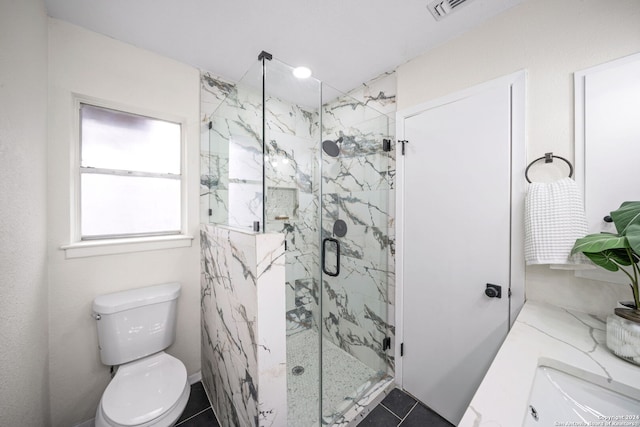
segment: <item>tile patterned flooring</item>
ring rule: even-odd
[[[176,423],[176,426],[185,427],[221,427],[216,418],[204,389],[202,382],[198,382],[191,385],[191,393],[186,407],[183,413]]]
[[[426,427],[454,427],[448,421],[441,417],[426,406],[409,395],[396,388],[391,391],[383,400],[380,404],[376,406],[366,418],[357,425],[360,427]]]
[[[399,389],[393,389],[381,403],[374,408],[370,414],[358,424],[362,427],[454,427],[452,425],[423,404]],[[214,414],[201,382],[197,382],[191,386],[191,394],[185,410],[177,423],[175,427],[236,427],[234,426],[220,426]]]

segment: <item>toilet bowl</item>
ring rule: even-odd
[[[190,393],[190,387],[184,365],[177,359],[163,352],[120,366],[116,374],[104,392],[96,414],[96,427],[145,427],[149,426],[168,427],[175,425],[186,406]]]
[[[169,427],[174,425],[186,407],[190,392],[186,368],[181,361],[163,351],[173,342],[175,336],[176,302],[180,292],[180,284],[175,283],[141,288],[97,297],[94,301],[93,310],[98,326],[98,338],[101,360],[105,365],[120,366],[105,390],[96,411],[95,427]]]

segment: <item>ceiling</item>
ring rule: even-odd
[[[453,38],[524,0],[469,0],[441,21],[436,21],[427,8],[428,0],[45,0],[49,15],[213,73],[236,82],[257,60],[258,54],[264,50],[280,60],[293,66],[304,65],[311,68],[315,77],[340,90],[345,92],[374,77],[391,70],[424,52]]]

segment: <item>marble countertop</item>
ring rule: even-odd
[[[459,427],[512,427],[521,426],[525,417],[530,393],[536,370],[539,365],[551,366],[580,377],[598,376],[619,387],[640,388],[640,368],[613,355],[606,347],[605,340],[606,320],[601,317],[534,302],[527,302],[524,306],[460,422]]]

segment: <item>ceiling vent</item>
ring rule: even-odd
[[[467,3],[469,3],[473,0],[436,0],[429,4],[427,7],[436,20],[439,21],[443,19]]]

